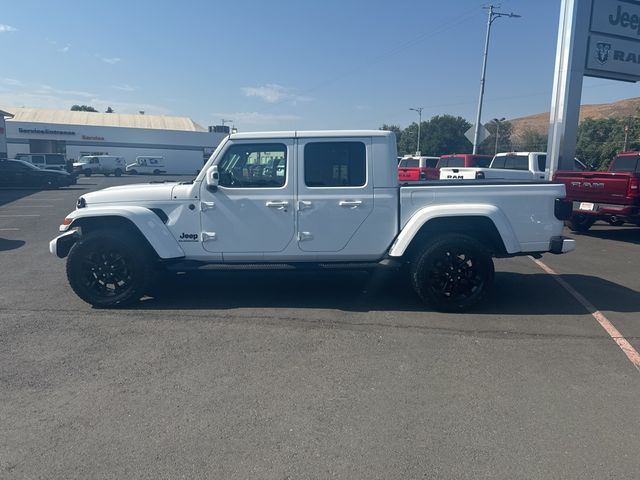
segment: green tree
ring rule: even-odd
[[[446,154],[461,153],[470,153],[472,149],[472,145],[464,135],[471,125],[468,121],[459,116],[445,115],[438,115],[433,117],[422,127],[420,147],[423,154],[438,156]]]
[[[547,151],[547,134],[541,132],[533,129],[526,129],[518,134],[516,138],[513,140],[512,145],[513,149],[517,151]]]
[[[599,119],[587,118],[580,125],[578,129],[576,152],[577,157],[597,169],[602,170],[607,170],[610,160],[617,152],[622,150],[624,146],[624,128],[628,123],[626,119]],[[627,148],[637,148],[639,143],[632,141]],[[637,126],[632,125],[631,129],[636,130]],[[630,137],[635,137],[632,133]]]
[[[72,106],[70,110],[72,111],[76,111],[95,112],[99,112],[94,107],[85,105],[78,105],[76,104]]]
[[[108,106],[108,107],[105,111],[105,113],[114,113],[114,109],[113,111],[112,107]]]
[[[414,154],[417,150],[417,145],[418,123],[414,122],[403,130],[401,136],[400,140],[398,144],[398,151],[399,155]],[[422,122],[421,131],[421,136],[423,138],[422,131],[425,127],[426,122]],[[422,148],[422,138],[421,140],[421,150]]]
[[[479,146],[480,153],[489,154],[493,155],[493,154],[512,150],[511,136],[513,132],[512,124],[508,120],[495,118],[485,125],[490,134],[488,138]],[[498,134],[498,141],[496,144],[496,131]]]

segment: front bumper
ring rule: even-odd
[[[69,252],[72,247],[80,237],[79,231],[74,230],[70,230],[56,237],[50,241],[49,246],[49,251],[54,255],[60,258],[65,258]]]
[[[558,236],[556,237],[552,237],[550,243],[549,252],[554,254],[558,254],[567,253],[573,251],[576,247],[576,241],[570,238],[562,236]]]

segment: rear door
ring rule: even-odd
[[[297,218],[298,226],[297,239],[300,250],[307,252],[338,252],[343,249],[373,210],[373,179],[368,167],[371,163],[368,159],[371,148],[371,139],[367,137],[361,138],[338,138],[334,139],[316,138],[299,138],[297,149],[299,162],[298,177]]]

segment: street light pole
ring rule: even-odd
[[[416,156],[420,156],[421,155],[420,148],[420,142],[421,122],[421,116],[423,109],[423,107],[417,107],[415,108],[409,108],[409,110],[418,112],[419,116],[418,130],[417,139],[417,143]]]
[[[519,18],[520,16],[513,13],[505,14],[494,10],[494,5],[490,5],[488,8],[489,11],[487,23],[487,28],[484,51],[480,87],[480,91],[477,114],[475,126],[473,146],[473,154],[476,154],[479,141],[481,116],[485,86],[485,81],[487,62],[491,28],[493,22],[499,17]]]

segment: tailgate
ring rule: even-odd
[[[416,181],[420,180],[420,172],[419,168],[398,168],[398,177],[400,181]]]
[[[566,185],[568,199],[579,201],[588,201],[611,204],[630,204],[633,200],[628,197],[629,182],[633,174],[629,173],[591,172],[580,173],[574,172],[557,172],[556,179]]]
[[[439,178],[442,180],[467,179],[476,179],[476,172],[477,172],[483,169],[475,168],[460,168],[449,167],[445,168],[441,168]]]

